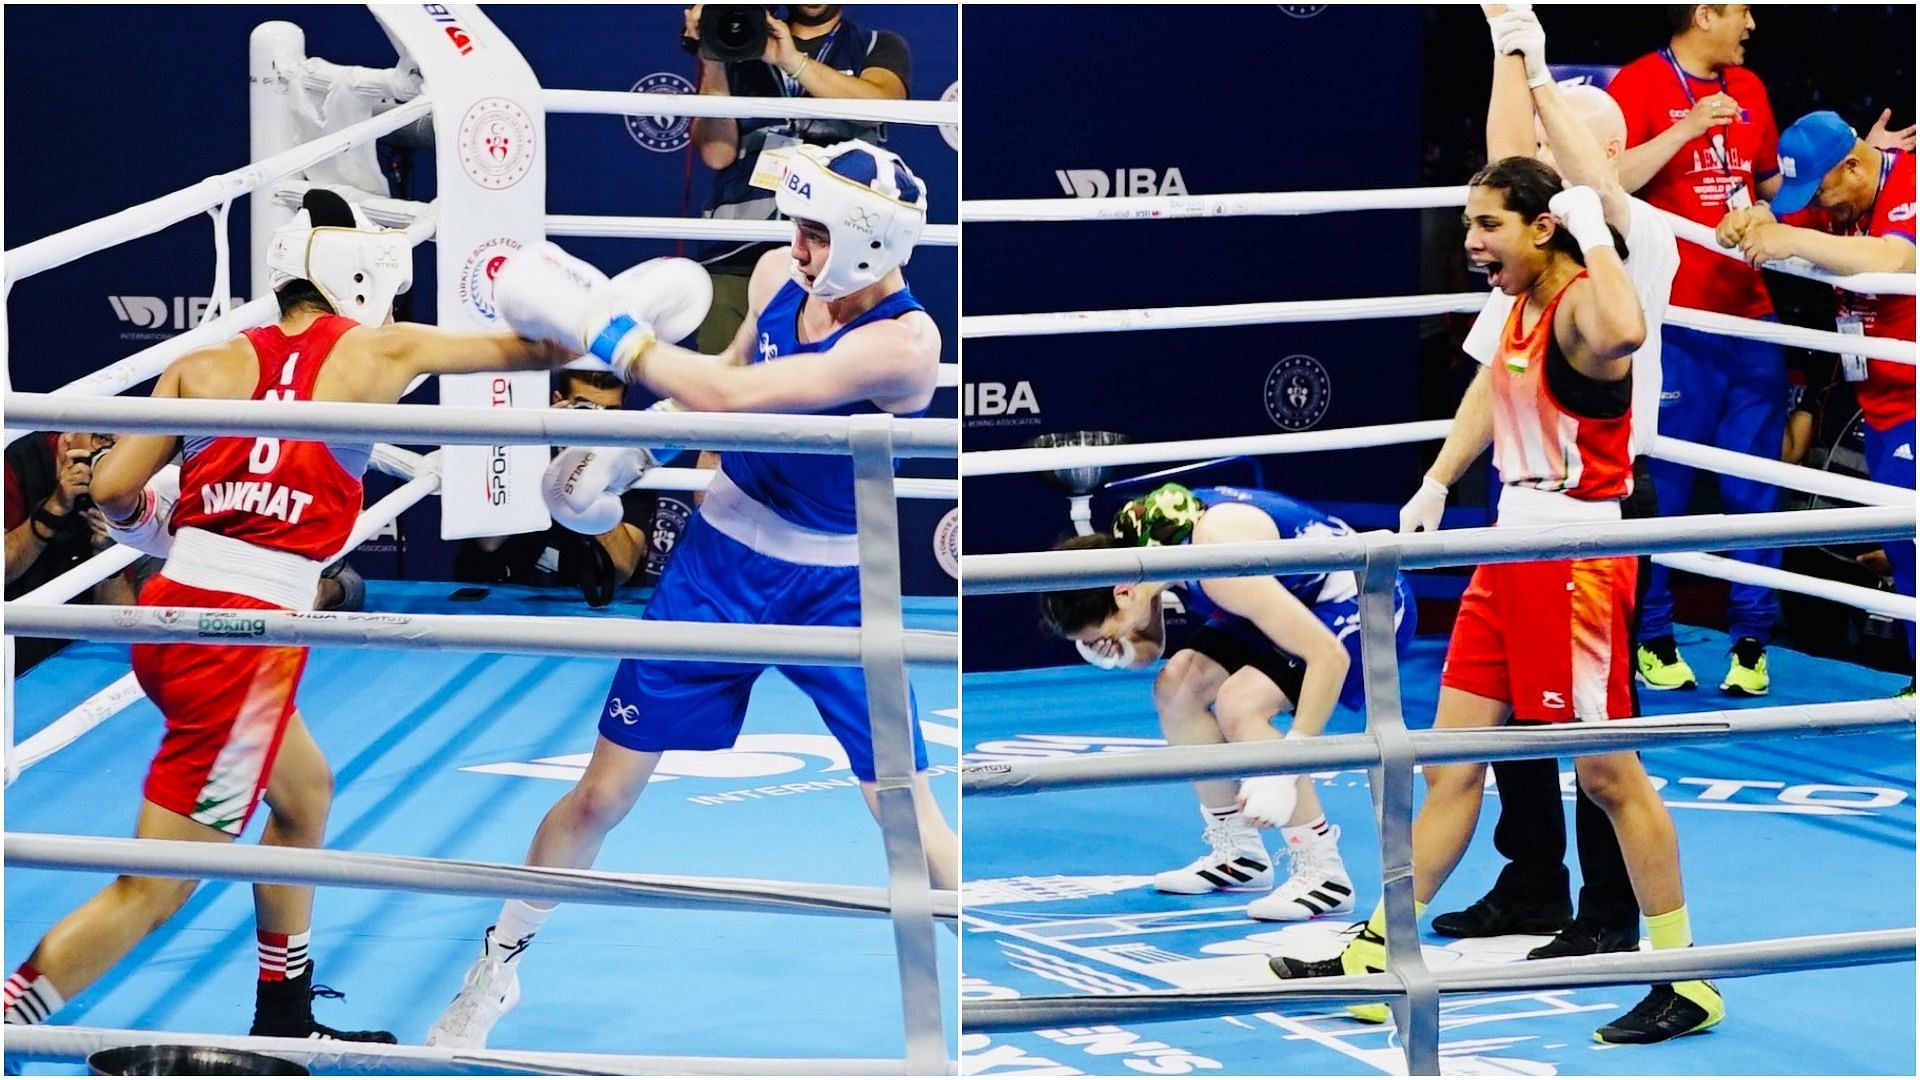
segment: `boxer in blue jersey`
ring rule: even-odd
[[[941,336],[900,273],[925,221],[925,187],[896,155],[859,140],[794,151],[776,192],[779,209],[795,222],[794,244],[763,255],[749,282],[749,315],[724,355],[708,357],[656,340],[664,293],[697,291],[668,282],[612,282],[548,245],[501,272],[513,295],[500,297],[503,315],[521,334],[570,340],[624,377],[691,410],[842,415],[880,411],[903,417],[923,414],[936,389]],[[859,556],[851,458],[844,455],[727,452],[643,617],[649,620],[854,627],[860,624]],[[734,744],[762,664],[631,659],[621,662],[600,715],[599,737],[583,778],[544,818],[526,859],[532,865],[589,867],[608,831],[628,814],[664,751],[720,749]],[[515,900],[506,903],[461,991],[427,1036],[433,1046],[482,1047],[492,1025],[518,1002],[517,959],[552,909]],[[812,699],[877,813],[872,742],[863,672],[858,668],[780,665],[780,671]],[[958,886],[958,846],[927,784],[925,752],[916,717],[914,793],[933,886]],[[641,468],[636,451],[608,450],[605,462],[584,464],[574,487],[601,482],[612,501]]]
[[[1194,745],[1279,739],[1273,717],[1293,713],[1285,738],[1313,737],[1323,731],[1336,705],[1364,710],[1358,582],[1350,571],[1062,590],[1042,595],[1042,619],[1052,631],[1075,642],[1085,659],[1103,668],[1141,668],[1159,660],[1166,648],[1162,595],[1172,589],[1205,623],[1167,660],[1154,684],[1155,705],[1169,744]],[[1247,909],[1254,918],[1291,922],[1352,911],[1353,889],[1337,847],[1339,828],[1326,823],[1310,777],[1268,776],[1196,782],[1209,852],[1188,866],[1156,875],[1155,888],[1172,893],[1272,890]],[[1277,493],[1228,487],[1189,489],[1170,483],[1125,506],[1116,517],[1112,534],[1072,538],[1062,548],[1080,550],[1132,545],[1203,544],[1348,535],[1351,527],[1317,509]],[[1395,584],[1396,648],[1403,653],[1415,630],[1410,589],[1403,578]],[[1283,827],[1291,866],[1288,879],[1277,887],[1261,827]]]

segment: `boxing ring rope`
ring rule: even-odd
[[[769,1058],[678,1057],[502,1050],[460,1050],[422,1046],[373,1044],[176,1032],[167,1034],[181,1044],[257,1052],[342,1074],[496,1075],[505,1072],[569,1075],[638,1076],[898,1076],[904,1063],[897,1059]],[[81,1062],[98,1050],[147,1044],[155,1033],[147,1030],[36,1025],[15,1028],[6,1035],[7,1056],[24,1061]]]
[[[1634,954],[1614,953],[1435,973],[1434,982],[1442,993],[1562,989],[1740,977],[1911,961],[1916,940],[1912,930],[1888,930],[1782,938],[1763,941]],[[1389,973],[1300,980],[1266,989],[1117,992],[1094,995],[1042,995],[1010,1000],[970,1002],[962,1006],[965,1023],[969,1031],[1015,1031],[1057,1026],[1215,1018],[1227,1013],[1251,1013],[1278,1006],[1377,1002],[1398,992],[1398,983]]]
[[[1880,507],[1401,534],[1379,532],[1338,537],[1214,545],[962,556],[962,589],[969,594],[1027,592],[1063,587],[1305,572],[1358,571],[1368,734],[1293,742],[1169,748],[1101,759],[974,765],[963,770],[963,792],[981,796],[1052,787],[1250,775],[1309,768],[1307,762],[1346,754],[1368,767],[1382,854],[1382,894],[1388,925],[1386,975],[1366,985],[1367,999],[1388,998],[1412,1074],[1440,1075],[1439,997],[1442,992],[1541,985],[1590,985],[1595,976],[1626,983],[1763,974],[1786,966],[1820,967],[1910,960],[1915,941],[1912,927],[1841,939],[1784,939],[1721,947],[1732,956],[1687,949],[1683,955],[1583,958],[1510,976],[1505,965],[1470,982],[1428,970],[1420,948],[1412,891],[1413,771],[1421,760],[1474,760],[1557,755],[1581,747],[1634,748],[1687,738],[1729,739],[1764,729],[1797,733],[1913,726],[1913,704],[1905,701],[1861,702],[1752,711],[1764,717],[1703,716],[1572,724],[1531,731],[1409,732],[1402,718],[1392,592],[1401,569],[1696,550],[1704,545],[1745,549],[1798,540],[1886,540],[1913,535],[1912,504],[1903,508]],[[1084,1024],[1132,1019],[1133,995],[1024,999],[1035,1008],[962,1006],[965,1024],[1040,1027],[1065,1014]],[[1244,992],[1192,992],[1182,1004],[1217,1017],[1246,1003]],[[1260,1000],[1304,999],[1285,993]]]
[[[723,877],[627,874],[604,871],[314,849],[217,844],[188,841],[13,833],[5,834],[5,857],[10,865],[62,869],[138,873],[146,876],[397,890],[434,894],[686,910],[714,910],[887,918],[891,910],[885,889]],[[933,913],[946,921],[957,918],[957,898],[953,890],[935,890]]]
[[[1164,196],[1138,196],[1087,199],[1065,198],[962,201],[960,216],[967,224],[1158,220],[1253,216],[1287,216],[1340,212],[1451,208],[1465,206],[1467,186],[1446,187]],[[1862,293],[1915,295],[1915,275],[1895,273],[1831,274],[1798,257],[1766,264],[1767,268]],[[1745,261],[1736,250],[1719,247],[1712,227],[1661,210],[1677,237],[1726,257]]]
[[[1489,293],[1467,293],[1154,308],[1034,313],[961,317],[962,339],[1017,337],[1146,330],[1188,329],[1307,322],[1334,322],[1478,312],[1485,307]],[[1845,334],[1722,315],[1683,307],[1669,307],[1664,324],[1828,352],[1842,352],[1911,365],[1916,363],[1915,343],[1898,339]]]

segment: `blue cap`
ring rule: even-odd
[[[1783,181],[1771,204],[1775,213],[1793,213],[1806,207],[1816,193],[1825,175],[1849,156],[1858,141],[1856,133],[1836,112],[1820,111],[1803,116],[1780,135],[1778,154]]]

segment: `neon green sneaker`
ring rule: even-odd
[[[1733,695],[1757,697],[1768,694],[1770,684],[1764,645],[1753,637],[1743,637],[1736,642],[1727,675],[1720,685],[1720,691]]]
[[[1282,956],[1271,957],[1268,962],[1273,973],[1283,979],[1322,978],[1346,975],[1376,974],[1384,971],[1386,966],[1385,940],[1371,930],[1365,921],[1353,924],[1356,935],[1339,956],[1322,960],[1308,961]],[[1356,1018],[1369,1023],[1382,1024],[1392,1019],[1390,1006],[1383,1004],[1347,1005],[1346,1011]]]
[[[1642,684],[1653,690],[1662,691],[1696,689],[1697,681],[1694,672],[1678,652],[1674,639],[1670,635],[1641,642],[1636,651],[1638,676]]]
[[[1916,695],[1916,683],[1910,679],[1910,682],[1894,696],[1896,700],[1907,699],[1913,699]]]

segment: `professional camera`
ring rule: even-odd
[[[767,20],[770,9],[765,5],[723,5],[707,4],[702,9],[699,21],[698,52],[704,58],[724,63],[735,63],[761,59],[768,36]]]

